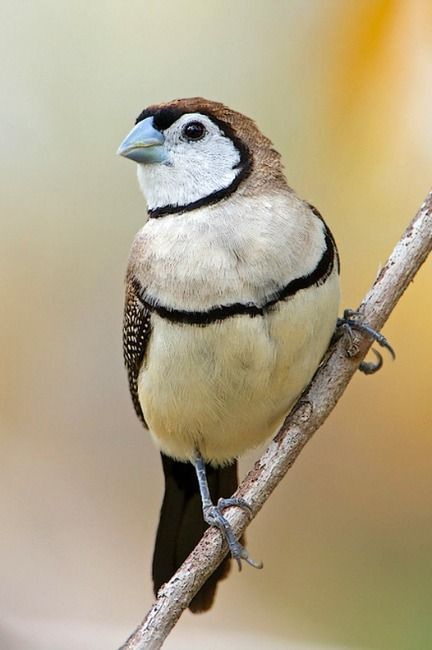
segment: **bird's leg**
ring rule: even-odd
[[[388,350],[394,360],[395,358],[395,352],[384,336],[380,333],[376,331],[368,325],[358,320],[358,313],[350,309],[345,309],[342,318],[337,319],[336,333],[340,332],[346,336],[347,344],[346,348],[348,356],[355,356],[358,352],[358,346],[354,338],[353,330],[359,331],[371,337],[382,347]],[[375,363],[363,361],[360,363],[359,370],[366,374],[372,374],[378,371],[383,366],[383,356],[377,351],[372,349],[377,359]]]
[[[255,568],[262,568],[262,563],[254,561],[248,554],[246,548],[242,546],[235,536],[232,527],[222,513],[223,509],[233,506],[237,506],[251,513],[250,507],[244,499],[238,498],[220,498],[215,506],[212,502],[208,485],[206,473],[205,463],[202,457],[197,455],[193,461],[198,481],[200,492],[204,519],[206,523],[219,529],[225,538],[229,548],[231,555],[237,562],[240,571],[242,559]]]

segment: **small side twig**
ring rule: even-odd
[[[256,515],[314,433],[330,414],[372,344],[372,340],[362,335],[358,342],[358,355],[349,358],[345,353],[343,341],[339,340],[332,346],[310,385],[287,418],[283,426],[237,490],[236,496],[244,498],[251,505],[252,519]],[[222,560],[228,550],[217,529],[209,529],[195,549],[168,583],[161,588],[155,602],[144,620],[119,650],[158,650],[196,593]],[[432,249],[432,191],[398,243],[357,311],[362,321],[376,330],[380,330],[405,290]],[[226,515],[237,535],[243,533],[250,520],[238,509],[229,509]]]

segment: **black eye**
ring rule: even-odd
[[[183,126],[182,131],[182,137],[188,141],[197,141],[203,138],[206,133],[206,128],[201,122],[197,121],[193,121]]]

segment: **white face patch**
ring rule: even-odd
[[[220,190],[228,188],[240,172],[240,153],[233,143],[210,118],[199,113],[190,113],[182,116],[164,132],[165,140],[164,146],[169,157],[164,163],[138,164],[138,178],[141,189],[147,201],[148,208],[152,210],[169,206],[187,206]],[[188,141],[184,132],[185,126],[193,122],[198,122],[205,127],[205,134],[201,139]]]

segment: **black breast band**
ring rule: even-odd
[[[330,231],[325,226],[325,249],[318,263],[312,272],[293,280],[272,294],[271,298],[266,300],[260,305],[253,302],[240,303],[233,303],[215,306],[203,311],[193,311],[176,309],[162,304],[156,299],[146,295],[138,280],[134,280],[136,293],[145,308],[172,322],[204,326],[238,315],[247,315],[251,317],[262,316],[279,302],[294,296],[298,291],[323,284],[330,275],[334,267],[336,251]]]

